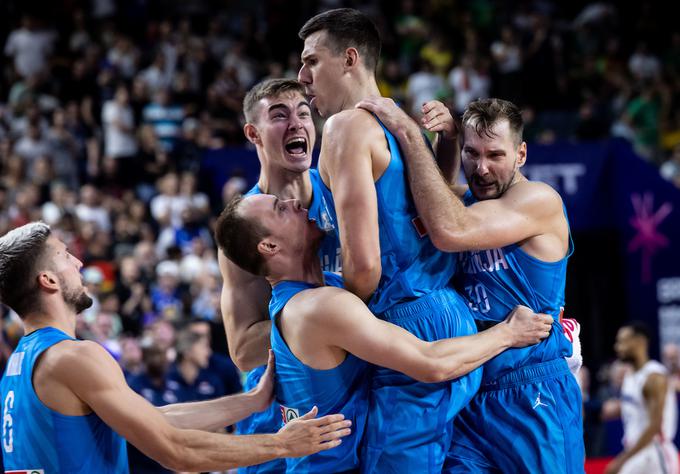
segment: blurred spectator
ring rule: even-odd
[[[93,222],[97,227],[103,231],[108,232],[111,228],[110,216],[108,210],[102,206],[102,199],[100,193],[97,188],[92,185],[84,185],[80,191],[80,202],[75,209],[76,214],[79,220],[83,222]]]
[[[436,73],[432,64],[426,60],[421,60],[419,69],[408,77],[406,90],[410,100],[410,111],[412,115],[419,117],[421,112],[421,108],[424,103],[437,98],[444,92],[445,84],[444,79]]]
[[[680,189],[680,145],[676,145],[670,158],[661,165],[660,170],[661,175],[667,180],[673,182]]]
[[[171,93],[169,88],[162,87],[154,94],[152,102],[143,109],[143,117],[144,123],[152,126],[158,139],[160,144],[167,153],[172,153],[180,136],[181,126],[184,116],[184,112],[181,106],[175,105],[171,102]]]
[[[454,109],[457,114],[462,114],[470,101],[489,97],[490,80],[484,68],[480,67],[475,57],[468,53],[462,56],[460,64],[451,70],[448,77],[448,84],[453,91],[454,97]]]
[[[12,57],[14,60],[14,67],[16,72],[20,77],[25,78],[39,74],[46,73],[48,60],[53,50],[57,37],[54,32],[40,28],[36,19],[29,15],[24,15],[22,19],[22,24],[20,28],[13,31],[9,34],[4,48],[5,55]]]
[[[651,54],[648,49],[646,42],[640,42],[636,47],[635,51],[631,56],[628,63],[629,70],[633,74],[634,78],[640,81],[647,81],[657,79],[661,72],[661,64],[658,58]]]
[[[511,27],[506,25],[501,28],[501,37],[491,44],[490,51],[495,64],[496,73],[494,86],[495,88],[494,97],[499,97],[517,103],[522,103],[522,83],[521,79],[522,61],[520,46]]]
[[[116,87],[114,98],[104,103],[102,111],[102,123],[104,135],[104,156],[113,159],[117,169],[116,176],[130,186],[138,179],[138,169],[136,160],[137,148],[137,141],[135,135],[133,111],[130,105],[127,86],[121,83]]]

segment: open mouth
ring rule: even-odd
[[[307,154],[307,142],[306,138],[302,137],[294,137],[287,141],[284,146],[286,150],[289,154],[299,156]]]

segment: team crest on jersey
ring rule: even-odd
[[[427,230],[424,224],[419,216],[414,217],[411,221],[417,232],[420,238],[421,238],[427,235]]]
[[[283,423],[285,424],[291,421],[300,417],[299,410],[294,408],[289,408],[282,405],[280,407],[282,415]]]
[[[45,474],[43,469],[29,469],[25,470],[21,470],[5,471],[5,474]]]

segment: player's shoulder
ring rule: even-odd
[[[373,130],[377,132],[381,131],[381,127],[373,115],[363,109],[357,109],[353,108],[338,112],[329,118],[324,125],[324,136],[339,134],[339,133],[356,135],[364,134]]]
[[[522,180],[510,187],[504,196],[509,200],[517,200],[530,206],[539,205],[546,211],[557,211],[562,212],[563,201],[558,192],[553,188],[547,184],[539,181],[532,181],[528,180]]]
[[[358,297],[344,289],[332,286],[321,286],[323,287],[311,288],[301,292],[291,299],[287,308],[291,309],[301,317],[308,318],[312,320],[318,317],[326,317],[340,311],[345,307],[352,304],[354,299],[358,299]]]
[[[99,344],[93,341],[85,340],[64,340],[52,346],[43,353],[39,363],[41,369],[52,374],[58,378],[70,378],[74,376],[85,375],[89,373],[96,374],[105,370],[112,364],[117,365],[111,355]]]

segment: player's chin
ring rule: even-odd
[[[500,196],[498,188],[495,184],[489,185],[478,185],[476,184],[471,187],[472,192],[476,199],[481,200],[495,199]]]

